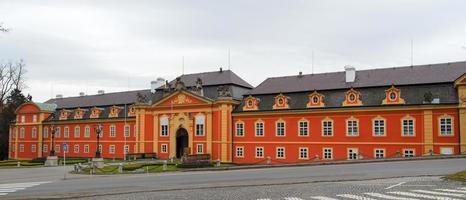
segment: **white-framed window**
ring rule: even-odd
[[[347,132],[347,136],[357,136],[359,135],[358,120],[354,119],[348,119],[346,122]]]
[[[285,147],[277,147],[276,150],[276,157],[277,159],[281,159],[285,158]]]
[[[160,120],[160,135],[163,136],[168,136],[169,134],[169,121],[168,117],[161,117]]]
[[[197,144],[196,146],[197,154],[203,154],[204,152],[204,145],[202,144]]]
[[[451,117],[446,116],[444,117],[439,118],[439,128],[440,136],[452,136],[453,134],[453,118]]]
[[[25,138],[25,131],[24,127],[21,127],[20,130],[20,138]]]
[[[258,158],[263,158],[264,156],[264,148],[262,147],[256,147],[256,153],[255,151],[256,155],[255,157]]]
[[[55,130],[55,136],[56,138],[60,138],[61,130],[61,128],[60,127],[56,127]]]
[[[124,128],[124,137],[129,137],[130,135],[130,126],[129,125],[125,125]]]
[[[204,132],[205,116],[203,115],[197,115],[195,118],[196,128],[195,126],[196,130],[196,136],[204,136]]]
[[[45,144],[43,146],[43,152],[48,152],[48,146],[49,145]]]
[[[24,152],[24,144],[20,144],[19,147],[19,152]]]
[[[80,136],[80,127],[78,126],[76,126],[74,130],[74,136],[75,138],[79,138]]]
[[[129,145],[124,145],[124,150],[125,154],[128,154],[129,152]]]
[[[103,149],[101,144],[99,144],[98,148],[100,153],[103,153]]]
[[[244,157],[244,147],[236,147],[236,157]]]
[[[379,119],[374,119],[373,122],[373,135],[376,136],[385,136],[385,119],[383,119],[377,118]]]
[[[23,114],[21,117],[21,123],[25,123],[25,116]]]
[[[109,145],[109,152],[110,154],[114,154],[115,152],[115,145]]]
[[[415,157],[415,149],[404,149],[403,152],[403,157]]]
[[[65,127],[64,130],[64,138],[69,138],[69,127]]]
[[[308,159],[309,157],[309,151],[307,147],[300,147],[299,150],[299,159]]]
[[[37,128],[35,127],[33,127],[31,133],[32,138],[37,138]]]
[[[415,136],[415,126],[414,119],[403,119],[402,122],[402,136]]]
[[[33,115],[33,122],[37,122],[37,115]]]
[[[31,152],[36,152],[36,145],[34,144],[32,145],[31,146]]]
[[[333,149],[331,148],[323,148],[323,159],[326,160],[332,160],[333,158]]]
[[[49,129],[48,128],[44,128],[43,131],[43,138],[48,138],[48,131]]]
[[[90,136],[90,127],[88,126],[85,127],[84,137],[89,138]]]
[[[90,149],[89,150],[89,145],[85,144],[87,145],[84,145],[84,153],[89,153]]]
[[[374,158],[377,159],[381,159],[385,158],[385,149],[375,149],[374,152]]]
[[[75,153],[79,153],[79,145],[75,144],[77,145],[74,145],[74,149],[73,152]]]
[[[454,154],[453,150],[454,151],[453,147],[440,147],[440,154],[443,155],[452,155]]]
[[[237,122],[236,125],[236,136],[240,137],[244,136],[244,123],[242,122]]]
[[[307,121],[302,120],[302,121],[297,122],[299,123],[299,136],[308,136],[309,134],[309,122]]]
[[[116,126],[115,125],[111,125],[110,128],[110,132],[109,130],[110,134],[109,132],[110,135],[108,136],[112,137],[116,137]]]
[[[256,122],[255,125],[255,136],[259,136],[260,137],[264,136],[264,122]]]
[[[168,145],[166,144],[161,144],[161,152],[163,153],[167,153],[168,151]]]
[[[329,120],[325,120],[323,121],[322,122],[322,135],[325,136],[333,136],[333,121]]]
[[[55,144],[55,152],[58,152],[56,153],[60,152],[61,145],[57,144],[56,146]]]
[[[276,122],[276,136],[285,136],[285,122],[281,121],[277,121],[279,122]]]
[[[347,151],[347,156],[348,160],[357,160],[358,158],[358,149],[356,148],[348,148]]]

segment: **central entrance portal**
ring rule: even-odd
[[[183,128],[179,128],[176,133],[176,156],[177,158],[181,158],[185,153],[188,154],[189,154],[188,150],[188,141],[189,139],[187,130]]]

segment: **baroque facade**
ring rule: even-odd
[[[47,156],[53,147],[58,156],[63,156],[63,143],[68,145],[67,157],[93,157],[100,147],[103,158],[122,158],[125,154],[154,153],[161,159],[180,157],[184,154],[210,154],[213,160],[240,163],[288,163],[327,160],[366,159],[393,157],[407,157],[437,154],[466,154],[466,62],[451,63],[355,71],[354,67],[345,67],[345,71],[341,72],[268,78],[255,88],[229,70],[183,75],[161,87],[145,90],[51,99],[44,103],[28,102],[18,108],[16,121],[10,125],[10,159],[31,159]],[[96,125],[103,127],[99,148],[96,142]],[[52,144],[51,134],[53,129],[55,137]]]

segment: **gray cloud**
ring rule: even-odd
[[[66,96],[75,95],[82,90],[93,94],[99,88],[111,91],[148,88],[148,82],[158,76],[173,78],[181,74],[181,56],[185,57],[185,73],[217,70],[219,66],[227,67],[227,49],[231,48],[231,63],[233,71],[255,86],[268,77],[311,72],[311,58],[314,53],[314,73],[337,71],[349,63],[359,69],[410,65],[411,40],[414,41],[414,64],[434,63],[465,60],[466,13],[462,10],[466,5],[465,1],[368,1],[282,1],[278,0],[258,1],[215,1],[211,0],[191,1],[112,1],[108,0],[94,1],[21,1],[5,0],[0,2],[0,21],[12,29],[10,33],[0,35],[0,60],[24,59],[28,67],[28,91],[39,101],[43,101],[60,92]]]

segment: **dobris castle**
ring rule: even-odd
[[[11,124],[9,154],[11,159],[30,159],[47,156],[53,147],[58,156],[63,156],[63,142],[68,144],[67,157],[93,157],[99,147],[104,158],[122,158],[125,154],[154,153],[161,159],[199,154],[210,154],[213,160],[240,163],[260,163],[266,160],[276,163],[307,162],[318,160],[368,159],[390,157],[407,157],[444,154],[461,154],[466,152],[466,62],[450,63],[356,71],[354,67],[347,67],[341,72],[268,78],[255,88],[231,71],[227,70],[183,75],[158,87],[146,90],[99,94],[65,98],[58,97],[42,103],[32,102],[26,103],[18,108],[16,121]],[[103,127],[99,146],[97,146],[96,125]],[[56,137],[52,144],[52,133]]]

